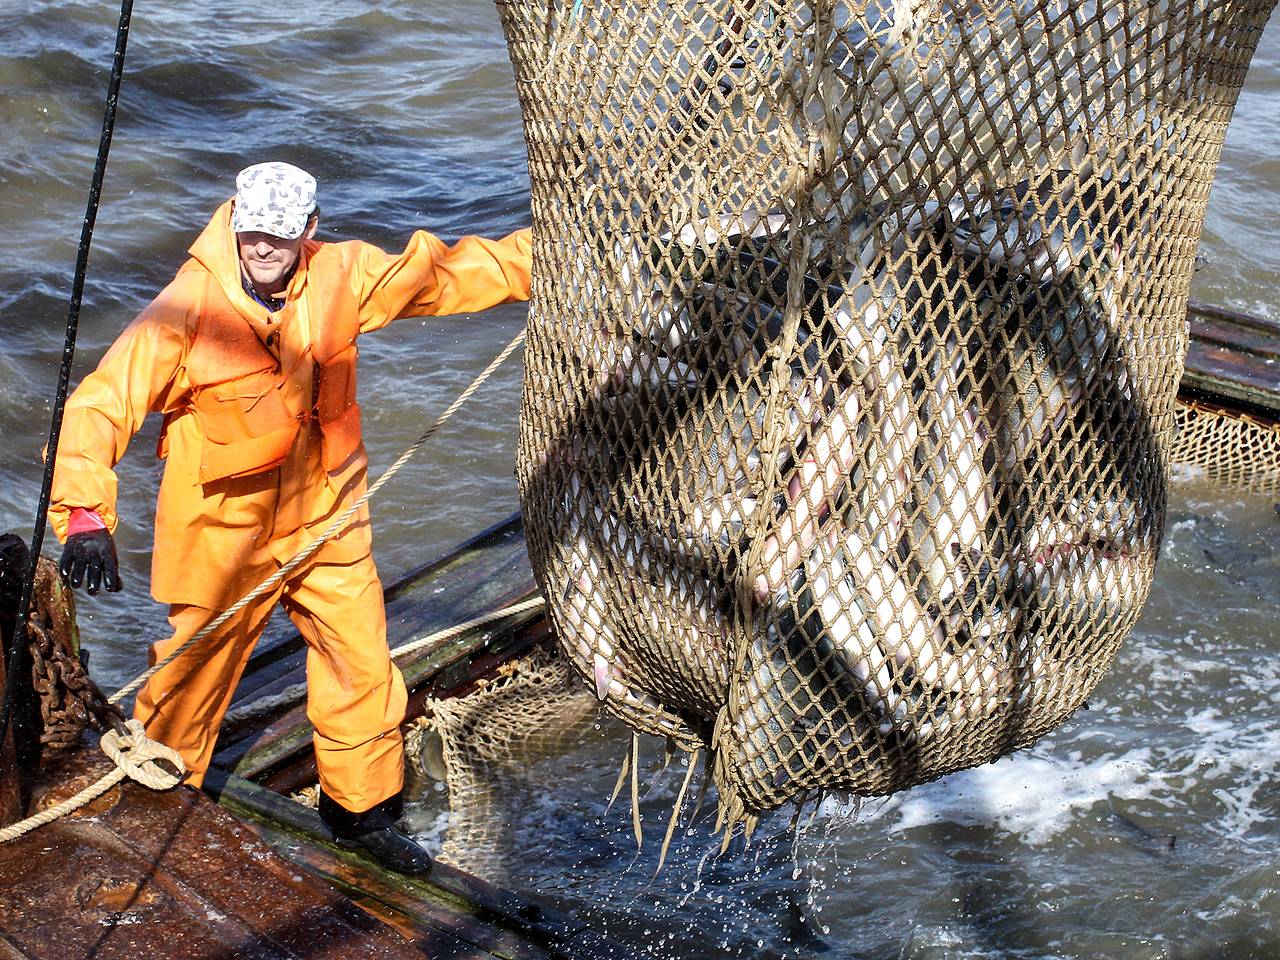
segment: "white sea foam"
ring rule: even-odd
[[[939,822],[990,826],[1022,836],[1027,843],[1044,844],[1069,827],[1075,814],[1111,797],[1138,798],[1148,793],[1151,750],[1140,747],[1123,754],[1084,761],[1078,756],[1059,757],[1040,749],[1018,753],[997,762],[962,772],[902,794],[871,814],[872,818],[894,817],[891,832],[901,832]]]
[[[1122,752],[1088,756],[1070,743],[1044,744],[992,763],[927,784],[864,808],[862,822],[888,821],[890,833],[901,833],[933,824],[984,825],[1018,835],[1028,844],[1045,845],[1067,830],[1080,814],[1107,800],[1167,799],[1200,789],[1204,830],[1226,839],[1248,843],[1258,840],[1257,828],[1270,821],[1258,804],[1260,788],[1273,780],[1280,762],[1280,730],[1257,716],[1249,723],[1207,707],[1187,713],[1180,721],[1186,736],[1165,738],[1158,748],[1138,747]],[[841,804],[831,799],[820,810],[821,817],[838,818]],[[1090,734],[1087,728],[1076,735],[1077,740]],[[1211,814],[1202,804],[1213,800]]]

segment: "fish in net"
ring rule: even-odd
[[[566,656],[609,711],[633,728],[709,754],[724,816],[730,825],[821,790],[885,795],[1031,743],[1076,710],[1097,683],[1143,606],[1160,544],[1191,268],[1222,138],[1271,1],[1145,5],[1072,1],[974,4],[791,2],[561,4],[499,0],[529,146],[536,259],[517,470],[533,565]]]

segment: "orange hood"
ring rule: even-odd
[[[264,308],[244,292],[236,238],[231,223],[234,200],[229,199],[218,208],[208,224],[192,244],[188,251],[194,262],[214,277],[230,302],[240,314],[248,319],[261,318]],[[293,300],[305,286],[310,258],[321,245],[317,240],[307,240],[303,245],[297,265],[286,292],[286,300]],[[189,263],[182,268],[187,269],[193,265]]]

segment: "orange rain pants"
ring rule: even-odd
[[[180,751],[191,773],[188,782],[200,787],[212,755],[218,731],[246,663],[276,603],[281,603],[307,643],[308,717],[314,728],[313,738],[322,789],[342,806],[355,811],[366,810],[401,789],[403,776],[401,725],[407,696],[401,673],[388,658],[382,589],[371,556],[354,563],[326,562],[323,547],[319,554],[272,591],[257,600],[152,677],[137,697],[134,715],[144,723],[150,735]],[[154,664],[209,623],[220,613],[193,605],[174,604],[168,616],[175,635],[152,646],[150,663]],[[360,637],[353,637],[352,624],[359,624]]]

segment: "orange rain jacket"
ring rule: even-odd
[[[151,594],[159,601],[222,610],[261,579],[260,548],[265,545],[277,562],[286,562],[366,490],[366,459],[356,398],[356,337],[402,317],[464,313],[530,297],[530,233],[522,229],[497,242],[468,236],[450,248],[425,230],[415,233],[403,253],[392,255],[361,241],[305,243],[282,309],[274,315],[244,292],[229,201],[220,207],[189,251],[192,256],[163,291],[124,332],[67,403],[49,516],[63,541],[72,507],[94,509],[114,532],[117,524],[115,466],[148,412],[161,412],[165,419],[157,455],[167,458],[156,512]],[[358,560],[370,551],[368,516],[364,509],[325,550],[330,561]]]

